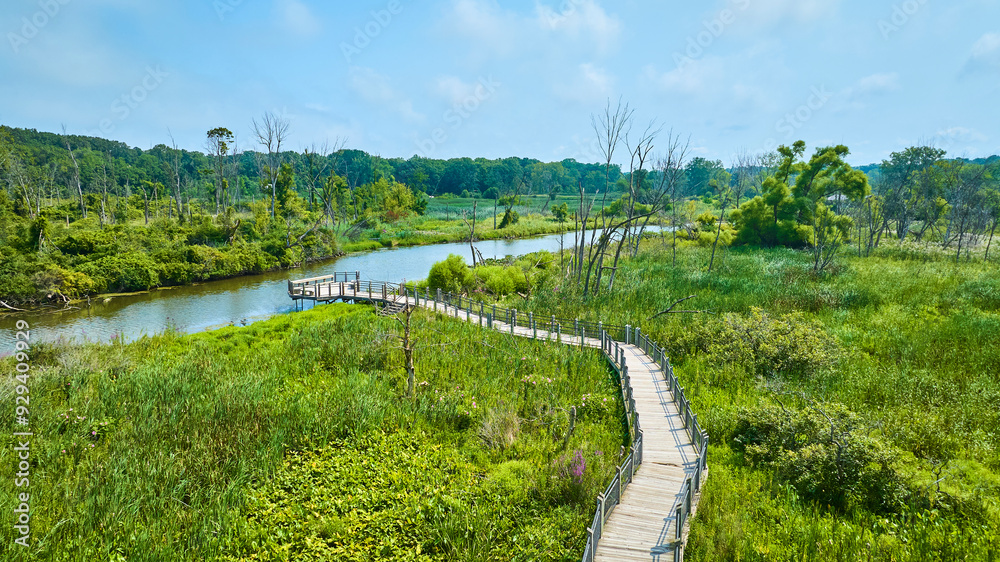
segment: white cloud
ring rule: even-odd
[[[540,3],[536,4],[534,14],[524,14],[502,8],[496,0],[453,0],[452,7],[442,22],[445,31],[468,38],[477,49],[479,55],[506,57],[518,54],[543,52],[549,55],[555,52],[576,53],[595,52],[605,54],[616,48],[624,26],[617,17],[609,15],[595,0],[564,0],[558,9]]]
[[[360,67],[351,67],[349,74],[349,84],[352,90],[356,93],[365,101],[375,106],[388,107],[409,122],[421,122],[425,119],[423,115],[415,111],[412,101],[393,89],[390,78],[370,68]]]
[[[540,29],[555,33],[565,34],[575,38],[586,37],[594,41],[602,52],[610,51],[617,42],[622,30],[622,24],[618,18],[608,15],[602,7],[592,0],[564,0],[559,6],[559,11],[547,5],[540,3],[536,4],[536,23]]]
[[[986,33],[974,45],[972,51],[972,57],[977,59],[982,58],[993,58],[1000,53],[1000,33]]]
[[[282,25],[290,32],[296,35],[304,37],[309,37],[318,34],[321,30],[321,26],[319,22],[306,5],[299,0],[278,0],[278,8],[282,18]]]
[[[307,109],[320,113],[330,113],[331,109],[330,107],[320,103],[307,103],[303,106]]]
[[[607,70],[592,63],[581,63],[567,80],[554,82],[553,92],[556,96],[565,100],[589,104],[611,98],[614,90],[614,77],[609,74]]]
[[[891,73],[881,73],[870,75],[859,80],[853,88],[854,91],[861,94],[876,94],[899,90],[899,77],[898,73],[893,72]]]
[[[958,126],[937,131],[932,138],[936,141],[938,146],[946,146],[958,143],[975,143],[988,141],[988,137],[980,132],[969,128]]]
[[[445,25],[459,34],[473,39],[483,48],[500,55],[509,55],[519,43],[520,27],[516,17],[511,13],[503,11],[497,3],[487,0],[455,0],[451,13],[447,16]]]
[[[964,72],[973,72],[985,70],[1000,70],[1000,33],[986,33],[977,40],[973,46],[969,57],[965,65]]]
[[[735,0],[731,2],[738,8],[745,7],[746,16],[749,21],[759,26],[771,26],[790,23],[794,24],[811,23],[835,15],[841,0]]]
[[[722,59],[712,56],[707,56],[700,59],[692,60],[664,73],[659,71],[652,65],[648,65],[644,68],[643,77],[657,88],[668,93],[677,93],[691,95],[697,95],[706,94],[723,86],[724,66]]]
[[[895,71],[890,73],[877,73],[862,78],[838,92],[837,97],[839,101],[836,106],[836,111],[842,111],[846,109],[855,110],[866,110],[873,97],[886,94],[900,89],[899,76]]]
[[[453,76],[443,76],[438,79],[435,88],[437,92],[447,103],[452,104],[460,103],[467,99],[474,96],[478,83],[468,83],[457,77]]]

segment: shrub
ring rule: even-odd
[[[83,265],[78,270],[94,280],[94,288],[99,292],[127,292],[147,290],[159,284],[159,267],[146,253],[129,252],[119,255],[111,255]]]
[[[519,220],[519,214],[515,211],[509,208],[505,213],[498,227],[499,229],[503,229],[509,226],[516,224]]]
[[[569,215],[569,211],[568,204],[564,202],[560,205],[552,205],[551,212],[558,222],[567,222]]]
[[[856,415],[839,404],[823,404],[794,411],[773,407],[739,411],[733,446],[753,465],[770,468],[779,479],[791,485],[802,498],[841,509],[858,504],[876,513],[892,512],[901,508],[906,492],[900,476],[893,467],[897,456],[895,451],[878,439],[867,434],[864,425]]]
[[[827,333],[819,322],[807,320],[801,312],[794,312],[777,318],[754,306],[749,315],[726,314],[721,324],[706,343],[705,349],[722,362],[743,365],[747,371],[763,376],[771,376],[777,374],[807,375],[832,366],[838,354],[839,347],[835,338]]]
[[[440,289],[445,292],[461,292],[466,283],[466,279],[469,275],[470,271],[462,257],[451,253],[446,260],[436,263],[432,266],[428,276],[428,287],[432,290]]]

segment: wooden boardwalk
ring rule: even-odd
[[[395,313],[407,305],[426,307],[448,315],[519,336],[557,341],[563,344],[601,348],[631,388],[631,400],[626,400],[626,412],[634,403],[634,412],[641,424],[638,451],[634,451],[615,480],[598,500],[597,512],[583,560],[614,561],[662,561],[682,559],[682,547],[686,534],[685,524],[697,505],[697,492],[707,473],[704,459],[705,439],[673,374],[662,350],[630,329],[623,332],[628,343],[612,342],[606,333],[589,335],[586,329],[564,334],[561,328],[539,329],[533,319],[527,327],[518,320],[518,314],[505,313],[502,321],[480,304],[477,311],[471,303],[464,308],[440,296],[422,295],[390,283],[362,281],[356,272],[289,282],[289,296],[296,301],[328,302],[333,301],[373,302]]]

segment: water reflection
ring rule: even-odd
[[[107,341],[119,337],[129,341],[161,332],[170,325],[187,334],[231,324],[241,325],[291,311],[293,305],[287,294],[287,279],[326,275],[338,271],[359,271],[364,279],[399,281],[426,278],[431,265],[453,253],[471,261],[470,248],[465,242],[383,250],[349,256],[293,270],[154,291],[139,295],[92,300],[90,307],[53,314],[7,316],[0,319],[0,355],[10,354],[14,348],[14,324],[19,317],[30,322],[32,341],[82,340]],[[574,239],[572,233],[531,239],[484,241],[475,245],[485,258],[500,258],[543,250],[554,251],[572,246]]]

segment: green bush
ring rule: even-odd
[[[99,292],[126,292],[143,291],[159,285],[159,266],[146,253],[131,252],[118,255],[107,256],[96,261],[84,264],[78,270],[93,279],[95,289]]]
[[[841,509],[859,505],[875,513],[895,512],[902,506],[907,494],[901,478],[893,466],[897,457],[896,452],[879,439],[868,434],[865,424],[853,413],[838,404],[822,404],[796,410],[774,407],[740,410],[733,442],[735,450],[742,451],[750,464],[770,468],[779,479],[792,485],[802,498]]]
[[[508,209],[504,214],[500,224],[498,226],[499,229],[503,229],[518,223],[520,218],[518,213],[512,209]]]
[[[724,315],[721,322],[694,328],[677,340],[673,345],[681,352],[693,350],[709,353],[718,363],[740,365],[748,372],[761,376],[787,375],[808,376],[833,366],[839,354],[839,345],[835,337],[829,334],[819,322],[807,319],[800,311],[776,317],[754,306],[748,315],[729,313]]]
[[[427,279],[428,287],[432,290],[440,289],[444,292],[449,292],[460,293],[466,285],[470,271],[463,258],[454,254],[450,254],[446,260],[434,264],[431,268]]]

